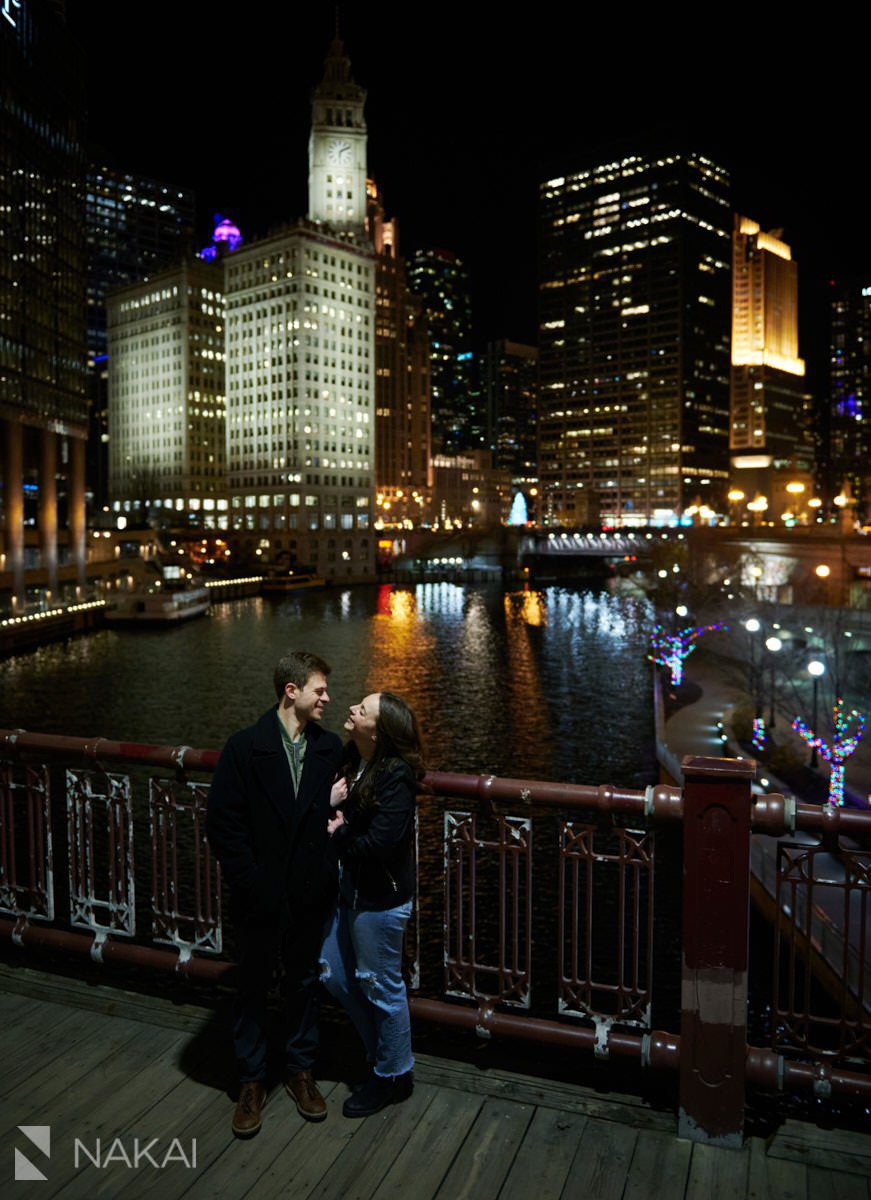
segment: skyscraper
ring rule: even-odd
[[[405,261],[400,254],[398,221],[386,218],[381,197],[374,182],[369,180],[368,229],[376,254],[375,352],[376,356],[375,398],[375,467],[376,501],[380,516],[389,524],[410,520],[417,525],[427,513],[432,485],[429,345],[420,300],[409,291]]]
[[[183,263],[111,292],[108,299],[109,482],[114,511],[157,517],[163,524],[228,529],[225,483],[225,398],[223,264],[210,264],[190,255]]]
[[[540,378],[539,461],[542,520],[569,525],[602,522],[623,525],[675,522],[691,506],[723,509],[728,475],[728,432],[731,215],[727,172],[700,154],[673,153],[658,155],[631,155],[547,181],[540,188]]]
[[[449,454],[466,449],[479,449],[484,447],[486,419],[479,380],[476,375],[477,362],[471,348],[471,307],[468,272],[455,252],[442,249],[417,250],[409,265],[408,274],[412,289],[421,299],[430,343],[433,443],[433,451]]]
[[[67,31],[62,6],[41,0],[4,5],[0,23],[0,86],[3,96],[3,120],[0,129],[0,440],[3,446],[1,586],[17,610],[24,606],[26,581],[54,601],[65,588],[80,587],[86,582],[84,456],[87,431],[84,207],[84,165],[81,142],[84,107],[80,53]],[[36,498],[37,547],[26,546],[25,491]],[[64,506],[68,517],[68,538],[57,536]]]
[[[495,467],[509,471],[514,488],[525,492],[528,503],[530,490],[538,485],[537,450],[538,418],[538,353],[537,348],[507,340],[489,342],[484,359],[484,371],[488,418],[489,440],[492,447]]]
[[[141,279],[180,260],[192,247],[195,213],[194,195],[191,190],[116,169],[101,161],[92,163],[88,170],[85,202],[88,274],[88,359],[90,370],[90,432],[88,446],[88,480],[98,508],[108,500],[107,314],[106,299],[109,290]]]
[[[837,285],[831,305],[832,318],[830,357],[830,444],[828,458],[828,478],[829,500],[841,493],[845,483],[849,486],[860,523],[871,524],[871,285],[853,284]]]
[[[789,503],[786,484],[809,491],[812,456],[809,427],[809,399],[802,386],[806,364],[798,355],[798,268],[779,230],[765,234],[756,222],[737,214],[734,219],[733,254],[732,362],[730,400],[730,441],[733,494],[745,493],[737,503],[749,502],[755,512],[779,517]],[[786,480],[787,474],[803,475],[803,480]]]
[[[227,466],[232,528],[242,534],[243,549],[262,551],[266,557],[286,554],[328,576],[367,577],[375,568],[371,529],[374,486],[375,386],[375,256],[366,231],[366,156],[365,91],[352,79],[350,63],[338,38],[331,44],[322,81],[314,90],[309,151],[309,217],[237,250],[226,258]]]

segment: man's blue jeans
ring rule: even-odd
[[[340,1000],[358,1031],[377,1075],[387,1077],[400,1075],[412,1069],[414,1062],[411,1049],[410,1017],[406,989],[401,970],[404,931],[412,910],[412,901],[385,911],[358,911],[339,905],[321,951],[321,980],[332,995]]]

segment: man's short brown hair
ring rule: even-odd
[[[293,651],[281,657],[274,671],[274,685],[279,701],[284,694],[286,685],[292,683],[299,688],[304,688],[310,677],[318,672],[327,678],[332,670],[327,662],[317,655],[304,651]]]

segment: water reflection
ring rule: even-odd
[[[297,593],[274,600],[260,597],[214,605],[207,617],[172,630],[108,630],[0,662],[0,723],[5,727],[162,743],[219,747],[230,732],[252,722],[274,699],[270,682],[274,662],[283,650],[301,645],[322,655],[333,665],[326,724],[340,731],[347,707],[371,690],[386,688],[405,696],[420,714],[433,768],[640,786],[652,777],[652,721],[646,645],[653,619],[646,602],[631,598],[559,588],[505,594],[496,587],[432,583],[409,588],[391,586]]]

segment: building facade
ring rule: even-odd
[[[97,510],[108,502],[108,442],[107,295],[110,290],[138,281],[180,260],[192,249],[195,215],[195,199],[192,190],[123,171],[100,161],[89,164],[85,201],[87,249],[87,304],[90,423],[87,462],[88,484]]]
[[[486,413],[477,370],[478,362],[472,350],[471,307],[468,271],[455,252],[442,249],[417,250],[409,263],[408,276],[412,290],[421,299],[430,346],[431,399],[434,452],[449,454],[462,450],[481,449],[486,446]]]
[[[488,344],[484,360],[484,370],[489,436],[495,468],[509,472],[514,489],[524,492],[530,514],[534,511],[538,482],[537,449],[538,423],[538,350],[534,347],[507,340],[499,340]]]
[[[849,494],[855,505],[855,514],[861,525],[871,524],[871,284],[837,284],[831,306],[829,443],[826,482],[829,501]]]
[[[757,223],[736,213],[733,234],[731,383],[730,388],[730,445],[731,459],[730,500],[733,518],[749,512],[778,520],[786,513],[807,515],[805,506],[812,493],[813,452],[810,437],[810,398],[804,388],[805,365],[798,352],[798,271],[789,246],[782,240],[781,231],[763,232]]]
[[[428,516],[432,495],[430,382],[429,345],[421,303],[408,288],[405,260],[400,256],[398,222],[385,216],[382,200],[375,183],[369,180],[368,229],[376,254],[375,345],[376,364],[375,461],[376,511],[383,524],[419,524]]]
[[[85,168],[81,142],[84,113],[83,69],[79,49],[67,32],[62,6],[43,0],[31,0],[26,4],[6,4],[0,22],[0,88],[3,98],[3,120],[0,124],[0,442],[2,446],[0,589],[5,607],[17,612],[26,607],[28,590],[43,603],[78,597],[85,582],[85,447],[87,434],[84,197]]]
[[[113,511],[169,525],[228,528],[225,480],[225,388],[223,267],[193,257],[145,280],[108,293],[108,364],[109,484]]]
[[[545,182],[540,191],[540,344],[539,459],[541,519],[547,523],[635,525],[678,522],[690,506],[724,510],[728,480],[730,278],[731,214],[727,171],[699,154],[672,153],[657,155],[631,155]]]
[[[341,41],[335,40],[327,57],[323,80],[314,91],[309,152],[309,217],[265,238],[242,247],[226,258],[227,445],[226,457],[231,529],[241,535],[243,553],[259,552],[262,558],[288,557],[329,577],[366,578],[374,573],[373,519],[375,436],[375,255],[366,230],[366,158],[365,91],[355,83]]]

